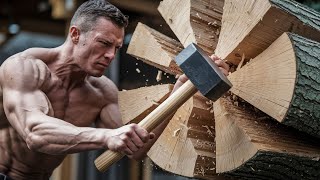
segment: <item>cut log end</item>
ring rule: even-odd
[[[320,42],[320,14],[314,10],[294,1],[282,0],[269,0],[257,1],[253,0],[241,1],[225,0],[224,10],[222,20],[222,27],[217,47],[215,54],[224,59],[225,59],[234,64],[238,64],[241,60],[242,54],[245,54],[246,58],[250,59],[254,58],[263,51],[280,36],[285,32],[291,32]]]
[[[319,55],[320,49],[320,43],[292,34],[285,33],[280,37],[267,49],[243,67],[230,75],[229,78],[233,85],[233,89],[231,91],[259,109],[266,113],[275,119],[280,122],[317,137],[320,137],[320,115],[319,111],[320,107],[320,99],[318,95],[320,92],[320,81],[319,77],[320,59]]]
[[[277,177],[284,177],[280,179],[290,179],[303,176],[307,179],[312,179],[320,176],[319,166],[320,168],[320,145],[317,140],[303,135],[296,131],[287,127],[267,119],[259,119],[260,115],[252,111],[248,108],[238,107],[234,105],[226,98],[220,98],[215,104],[216,134],[216,143],[217,149],[216,158],[217,172],[220,173],[224,172],[237,177],[258,178],[268,178],[273,179]]]

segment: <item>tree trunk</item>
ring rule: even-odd
[[[282,125],[270,120],[268,116],[257,113],[248,107],[236,106],[237,103],[231,101],[226,98],[220,98],[214,105],[216,129],[216,164],[218,173],[226,172],[235,177],[258,179],[320,179],[320,146],[319,141]]]
[[[320,138],[320,52],[320,43],[292,34],[285,33],[278,39],[267,49],[262,53],[243,67],[230,75],[229,78],[233,85],[231,91],[259,109],[263,111],[280,122],[310,134],[316,137]]]
[[[218,56],[234,64],[239,64],[243,55],[247,60],[254,58],[264,50],[285,32],[292,32],[313,40],[320,41],[320,13],[294,1],[288,0],[235,0],[225,0],[225,3],[222,20],[222,27],[217,48],[215,52]]]

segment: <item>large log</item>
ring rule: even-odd
[[[281,123],[288,125],[317,137],[320,138],[320,47],[320,43],[312,41],[297,35],[285,33],[280,37],[267,49],[262,53],[240,69],[230,75],[229,78],[233,85],[231,91],[253,105],[266,113]]]
[[[188,177],[193,177],[205,179],[219,178],[215,171],[215,144],[214,140],[215,136],[214,131],[214,116],[212,110],[212,103],[208,100],[199,94],[196,94],[181,107],[177,111],[157,141],[152,147],[148,153],[149,157],[160,167],[165,170],[176,174]]]
[[[269,120],[264,114],[260,115],[251,110],[247,107],[237,106],[226,98],[221,98],[214,104],[216,135],[216,166],[218,173],[226,172],[235,177],[239,176],[243,179],[320,179],[320,145],[318,139],[313,139],[308,136],[301,134],[297,131],[274,121]]]
[[[153,110],[162,102],[167,98],[172,90],[173,86],[174,85],[168,84],[164,84],[162,85],[157,85],[153,86],[143,87],[137,89],[121,91],[119,93],[119,106],[123,124],[134,123],[138,123]]]
[[[174,59],[177,54],[182,51],[183,47],[179,42],[141,23],[138,24],[134,32],[132,37],[128,48],[127,53],[139,59],[146,63],[164,71],[171,74],[182,74],[180,67],[175,63]]]
[[[247,60],[255,57],[263,51],[280,36],[285,32],[292,32],[313,40],[320,41],[320,13],[294,1],[290,0],[225,0],[222,22],[222,26],[218,44],[215,54],[224,59],[225,59],[234,64],[238,64],[244,55]]]
[[[186,47],[192,42],[198,44],[202,48],[209,54],[212,54],[217,45],[219,35],[221,26],[221,22],[223,7],[224,0],[165,0],[160,3],[158,9],[161,14],[167,23],[173,31],[181,43]]]

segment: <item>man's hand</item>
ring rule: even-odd
[[[123,126],[117,129],[111,130],[111,132],[107,139],[107,148],[113,151],[119,152],[126,155],[130,158],[132,158],[135,153],[145,146],[145,144],[155,137],[155,133],[149,133],[138,125],[136,124],[131,124]]]
[[[217,64],[220,69],[224,74],[226,76],[230,75],[229,74],[230,67],[229,66],[226,62],[215,55],[214,54],[209,57],[213,60],[213,63],[214,61],[216,65]]]
[[[210,57],[214,63],[218,66],[223,73],[224,75],[228,76],[229,74],[230,67],[229,66],[226,62],[215,55],[214,54],[210,56]],[[180,76],[179,77],[175,84],[172,92],[171,93],[171,94],[175,91],[181,86],[188,80],[187,76],[184,74]]]

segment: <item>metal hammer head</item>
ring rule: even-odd
[[[205,96],[210,99],[214,101],[218,99],[232,87],[231,83],[221,71],[219,68],[203,50],[195,44],[193,43],[188,46],[176,56],[176,62],[191,81],[198,90]]]

